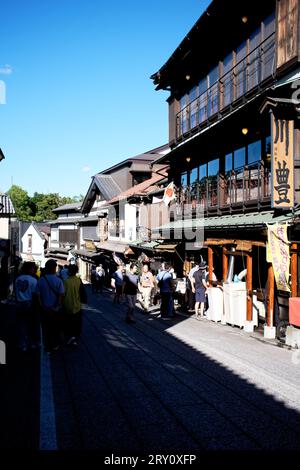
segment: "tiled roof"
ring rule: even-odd
[[[94,180],[98,187],[101,193],[106,200],[108,200],[112,198],[121,193],[121,189],[115,181],[111,175],[106,175],[98,174],[94,176]]]
[[[119,194],[115,197],[108,201],[109,205],[125,199],[129,198],[131,196],[138,195],[142,196],[147,195],[154,190],[159,188],[158,183],[164,180],[167,174],[166,169],[162,169],[164,170],[160,170],[161,174],[155,173],[152,176],[152,177],[138,184]]]
[[[60,206],[52,210],[54,212],[61,212],[74,210],[75,211],[80,209],[82,203],[80,202],[76,202],[78,203],[71,203]]]
[[[12,203],[10,199],[7,195],[3,194],[1,194],[0,197],[0,218],[2,215],[2,217],[15,214],[15,211]]]

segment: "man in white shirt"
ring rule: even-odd
[[[17,304],[16,319],[17,317],[18,345],[19,349],[24,352],[31,348],[39,347],[40,342],[39,333],[39,323],[37,317],[36,306],[34,300],[36,290],[37,282],[36,278],[34,276],[36,269],[35,263],[31,262],[24,262],[21,270],[21,274],[17,277],[15,284],[15,292]]]

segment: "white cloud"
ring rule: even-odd
[[[82,172],[89,172],[91,170],[90,166],[85,166],[82,168]]]
[[[8,75],[12,73],[13,71],[12,66],[11,66],[7,64],[3,66],[0,66],[0,74]]]

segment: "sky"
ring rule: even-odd
[[[164,64],[208,5],[210,0],[18,0],[1,0],[0,58],[0,146],[6,158],[0,164],[0,191],[6,192],[13,183],[22,186],[31,196],[35,192],[56,192],[63,196],[73,196],[86,193],[92,175],[130,157],[167,143],[168,137],[168,125],[167,92],[157,91],[149,77]]]

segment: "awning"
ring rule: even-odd
[[[162,243],[154,248],[154,251],[157,252],[175,252],[178,245],[178,243],[171,243],[173,244],[167,243]]]
[[[273,211],[269,212],[259,212],[244,214],[219,216],[194,219],[187,219],[174,221],[159,227],[153,229],[153,232],[159,232],[163,234],[164,231],[174,230],[178,230],[180,231],[184,229],[189,230],[204,229],[204,230],[232,228],[250,229],[265,228],[267,224],[272,224],[278,222],[283,222],[291,220],[294,214],[290,213],[275,216]]]
[[[276,89],[277,88],[288,84],[300,79],[300,67],[295,70],[291,72],[284,77],[277,81],[272,88]]]
[[[134,248],[138,248],[144,250],[151,250],[151,251],[157,246],[162,243],[162,240],[158,241],[147,241],[137,240],[133,242],[131,242],[129,243],[130,247]]]
[[[121,242],[115,241],[105,241],[107,242],[96,243],[96,247],[101,250],[104,250],[112,252],[123,253],[129,248],[129,245]]]

